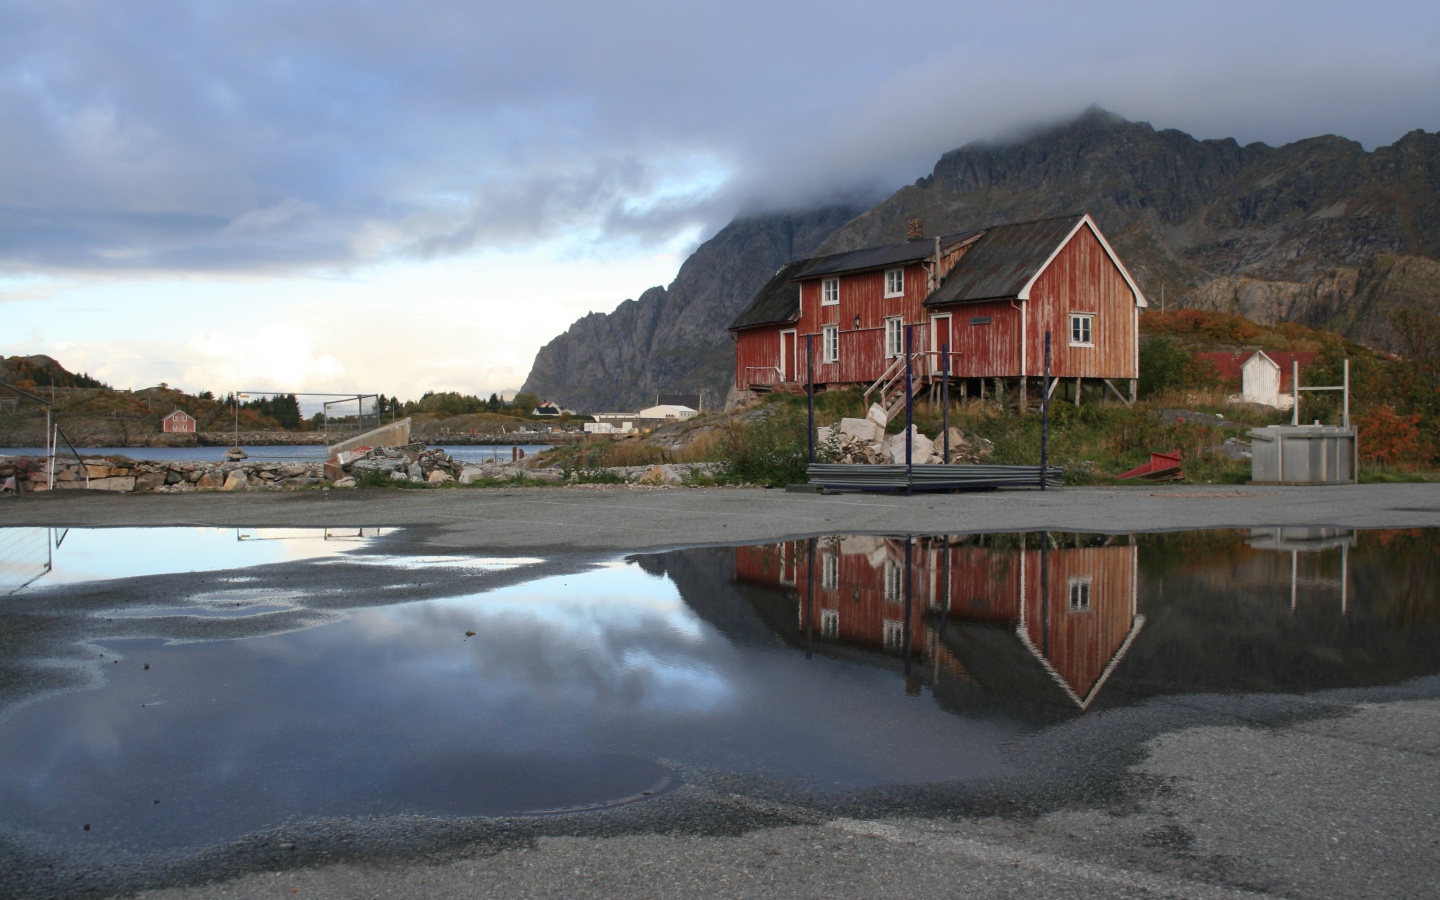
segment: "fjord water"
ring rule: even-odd
[[[1173,695],[1305,692],[1389,684],[1440,673],[1440,602],[1435,585],[1440,533],[1267,530],[1140,535],[831,536],[745,547],[682,550],[553,575],[541,561],[449,552],[417,556],[372,530],[0,529],[0,626],[21,629],[29,657],[11,663],[33,677],[60,659],[75,674],[66,690],[0,693],[0,823],[12,838],[80,852],[201,846],[316,818],[509,815],[598,808],[662,795],[688,780],[743,773],[823,792],[1023,774],[1017,743],[1060,722]]]

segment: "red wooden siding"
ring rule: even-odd
[[[777,586],[794,586],[799,629],[841,643],[884,651],[897,651],[896,628],[909,625],[912,654],[922,659],[930,649],[944,656],[949,652],[938,638],[939,619],[944,616],[946,556],[949,560],[949,620],[1010,628],[1082,706],[1137,626],[1137,548],[1128,545],[1050,549],[1042,566],[1040,550],[917,541],[912,548],[911,599],[908,616],[903,595],[904,540],[855,537],[818,540],[814,570],[813,604],[807,608],[810,572],[805,540],[737,549],[735,571],[738,580]],[[1071,581],[1088,583],[1088,606],[1071,606]],[[833,585],[826,585],[826,557],[836,559],[838,577]],[[1042,571],[1049,588],[1042,590]],[[834,629],[826,635],[827,618]],[[893,590],[897,578],[903,591]]]
[[[868,384],[878,379],[891,362],[885,356],[885,319],[898,315],[912,330],[912,349],[936,352],[947,339],[951,350],[951,374],[965,378],[1009,378],[1044,374],[1044,332],[1052,332],[1051,375],[1059,378],[1138,378],[1137,295],[1088,223],[1082,224],[1032,283],[1029,300],[962,302],[927,308],[922,303],[932,290],[925,263],[905,264],[904,297],[884,298],[884,270],[839,274],[839,303],[821,306],[821,277],[799,282],[800,316],[794,324],[762,326],[736,332],[736,387],[779,383],[781,329],[796,329],[797,363],[784,380],[802,384],[807,377],[805,337],[813,334],[814,380],[816,384]],[[1070,346],[1071,313],[1092,315],[1092,347]],[[838,361],[823,364],[821,330],[824,325],[839,326]],[[950,334],[932,338],[930,325],[935,315],[950,315]],[[942,261],[942,272],[963,261],[969,246],[952,251]],[[937,355],[917,362],[917,375],[938,371]]]
[[[981,303],[954,304],[943,308],[952,314],[952,347],[951,372],[959,377],[974,378],[1007,377],[1020,373],[1021,310],[1009,301],[994,301]]]
[[[1045,329],[1052,331],[1052,374],[1059,377],[1114,378],[1123,379],[1138,378],[1137,326],[1137,297],[1088,224],[1081,227],[1037,279],[1031,290],[1028,330],[1028,375],[1042,375]],[[1070,347],[1070,313],[1093,313],[1093,347]]]

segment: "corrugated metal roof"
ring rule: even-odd
[[[991,227],[973,244],[948,276],[944,284],[925,301],[926,306],[959,302],[1015,298],[1046,263],[1083,218],[1083,213],[1073,215]]]
[[[934,251],[934,237],[908,240],[902,243],[858,250],[810,261],[808,265],[791,277],[799,279],[882,268],[919,261],[931,257]],[[942,247],[950,245],[974,232],[941,236]]]

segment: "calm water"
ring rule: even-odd
[[[229,447],[132,447],[128,448],[78,448],[82,456],[121,455],[132,459],[168,462],[218,462],[224,460]],[[258,446],[242,445],[250,461],[324,461],[326,449],[320,445],[294,446]],[[453,458],[465,462],[479,462],[491,460],[508,461],[511,457],[511,445],[484,446],[478,445],[434,445],[433,449],[442,449]],[[0,448],[0,455],[19,456],[45,456],[45,448]],[[516,444],[528,456],[549,448],[548,445]]]
[[[461,554],[397,555],[375,530],[56,529],[0,529],[0,627],[35,626],[34,610],[48,610],[62,643],[83,638],[86,685],[21,704],[0,694],[0,826],[70,848],[175,848],[222,840],[315,816],[496,815],[594,808],[657,796],[683,782],[686,772],[759,775],[826,791],[1016,774],[1015,743],[1059,722],[1156,697],[1191,692],[1295,692],[1389,684],[1440,672],[1439,532],[1233,531],[1111,537],[1049,533],[976,537],[824,537],[756,546],[675,551],[557,576],[539,560]]]

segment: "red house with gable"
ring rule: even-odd
[[[982,393],[997,379],[1025,399],[1044,373],[1045,332],[1051,333],[1051,392],[1062,384],[1078,398],[1081,384],[1105,385],[1124,401],[1133,401],[1138,373],[1138,315],[1148,302],[1088,213],[1077,214],[951,234],[793,262],[781,268],[730,327],[736,343],[735,388],[752,395],[775,389],[801,389],[812,378],[816,386],[870,385],[903,364],[908,334],[912,369],[922,390],[948,376],[961,393]],[[1125,392],[1115,382],[1129,382]]]
[[[196,429],[196,420],[183,410],[176,409],[162,418],[162,433],[194,433]]]

